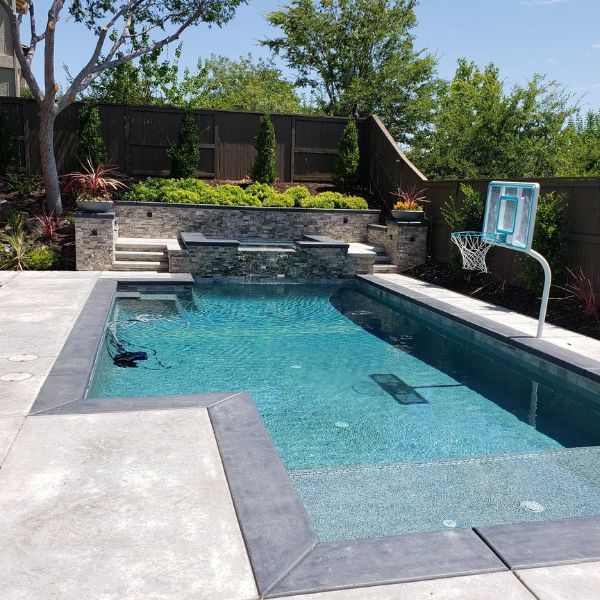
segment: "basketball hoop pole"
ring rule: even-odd
[[[551,269],[547,260],[539,253],[532,249],[525,250],[525,252],[537,260],[542,266],[544,273],[544,284],[538,321],[538,324],[536,337],[541,338],[542,337],[550,291],[551,283]]]

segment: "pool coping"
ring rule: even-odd
[[[600,517],[579,518],[501,525],[377,538],[324,542],[319,539],[251,397],[247,392],[118,398],[102,399],[85,397],[111,308],[119,286],[182,287],[168,280],[135,280],[122,278],[97,281],[30,412],[31,416],[203,407],[207,408],[242,533],[261,597],[269,598],[316,592],[467,575],[596,560],[600,559]],[[440,303],[398,285],[378,286],[492,336],[513,340],[497,324],[482,317],[470,321],[463,310],[453,314],[443,310]],[[547,356],[543,347],[537,350]]]

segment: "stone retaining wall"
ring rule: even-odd
[[[392,263],[398,267],[398,272],[402,272],[425,263],[426,255],[427,233],[428,229],[426,225],[420,222],[387,221],[386,227],[372,224],[368,226],[368,239],[371,244],[384,247]]]
[[[98,270],[110,270],[114,261],[115,241],[117,235],[114,212],[107,213],[76,213],[75,222],[76,269],[81,271]]]
[[[379,219],[379,211],[332,210],[289,208],[236,207],[178,204],[117,202],[115,208],[121,237],[177,238],[181,231],[200,232],[209,237],[232,238],[262,238],[276,240],[287,240],[298,239],[307,234],[318,234],[346,242],[367,242],[367,226],[371,223],[377,223]]]

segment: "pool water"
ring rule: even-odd
[[[145,294],[115,301],[113,332],[128,350],[147,350],[150,358],[134,369],[113,366],[109,339],[99,358],[88,396],[99,397],[196,393],[249,390],[285,465],[323,540],[444,529],[444,520],[460,527],[511,521],[600,514],[596,446],[600,441],[600,405],[592,393],[566,384],[483,344],[479,346],[431,320],[424,321],[409,307],[395,307],[358,287],[334,285],[198,285],[191,294]],[[519,502],[533,499],[544,506],[544,513],[527,512]]]

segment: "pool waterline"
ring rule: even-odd
[[[597,444],[589,417],[591,400],[582,389],[579,401],[568,396],[575,388],[561,388],[555,378],[539,373],[535,427],[530,424],[532,413],[532,379],[519,365],[503,366],[501,358],[435,327],[350,288],[319,286],[199,286],[192,297],[117,299],[116,316],[130,325],[124,330],[130,350],[145,347],[157,351],[157,358],[168,372],[151,358],[147,369],[116,369],[103,350],[89,396],[123,396],[210,392],[249,389],[286,467],[316,524],[340,497],[340,517],[371,498],[387,510],[373,509],[371,532],[350,527],[339,519],[327,530],[316,527],[326,540],[442,529],[444,506],[432,508],[430,517],[409,527],[390,510],[391,498],[379,490],[406,489],[422,478],[424,489],[455,485],[453,476],[468,463],[441,472],[442,463],[479,456],[528,455],[569,447]],[[463,511],[464,518],[454,519],[460,527],[515,520],[512,507],[500,515],[499,507],[512,504],[513,496],[504,496],[481,512],[475,506]],[[410,390],[426,400],[421,404],[402,404],[372,379],[373,374],[394,375]],[[344,470],[354,467],[370,473],[372,484],[353,489]],[[407,481],[405,467],[386,472],[386,478],[372,478],[380,466],[411,464],[415,474]],[[436,464],[435,477],[423,476],[415,465],[430,462]],[[595,490],[581,487],[590,509],[596,511]],[[144,322],[124,320],[146,314],[163,315]],[[574,406],[581,412],[581,404],[589,412],[566,421]],[[556,518],[558,508],[549,506],[541,518]],[[510,379],[506,373],[513,373],[504,398],[498,384]],[[518,489],[513,500],[535,500]],[[490,480],[485,478],[470,487],[485,490]],[[560,516],[579,516],[579,506]],[[451,502],[470,491],[466,484]],[[315,492],[337,490],[328,497]],[[414,506],[418,498],[406,494]],[[472,467],[462,478],[473,476]],[[587,480],[588,472],[576,476]],[[522,479],[512,485],[523,486]]]

